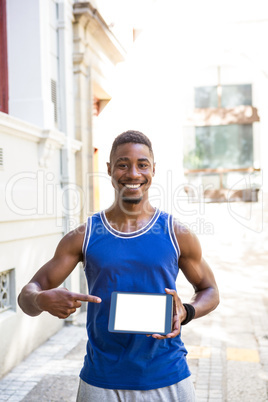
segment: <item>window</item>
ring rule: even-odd
[[[217,108],[218,106],[218,101],[217,86],[206,86],[204,87],[199,87],[195,88],[195,107],[198,108]]]
[[[57,123],[58,121],[58,114],[57,107],[58,109],[57,100],[57,85],[56,81],[51,79],[51,98],[54,108],[54,122]]]
[[[15,280],[14,269],[10,269],[10,270],[0,272],[0,313],[5,311],[14,307],[15,301]]]
[[[184,161],[184,167],[188,169],[215,169],[223,167],[228,169],[245,168],[253,166],[253,133],[252,124],[237,125],[208,126],[200,127],[195,127],[195,135],[192,139],[191,150],[185,154]]]
[[[183,162],[188,183],[202,186],[209,189],[204,190],[204,199],[209,201],[225,201],[231,197],[235,200],[241,199],[248,201],[257,201],[256,195],[245,197],[243,192],[250,193],[247,188],[243,188],[240,196],[227,190],[234,189],[249,173],[257,176],[260,169],[254,168],[254,137],[255,123],[260,120],[257,108],[252,106],[252,85],[248,83],[222,85],[221,77],[224,67],[218,67],[218,80],[214,85],[194,87],[194,106],[192,112],[188,113],[183,133],[184,155]],[[191,186],[186,186],[186,191],[190,194],[192,190]]]
[[[241,124],[242,120],[238,113],[237,122],[226,124],[227,119],[225,113],[218,114],[217,123],[213,125],[213,120],[209,120],[206,116],[211,116],[211,107],[220,111],[230,109],[239,106],[252,106],[252,88],[251,84],[236,85],[217,85],[213,86],[204,86],[195,88],[195,107],[200,110],[201,117],[195,125],[190,131],[184,130],[184,167],[189,170],[200,169],[211,169],[224,168],[231,169],[248,168],[253,166],[253,128],[252,124]],[[215,117],[218,111],[215,110]],[[207,111],[207,115],[202,112]]]
[[[2,169],[4,165],[3,150],[3,148],[0,148],[0,169]]]
[[[242,105],[252,105],[252,87],[249,83],[244,85],[224,85],[220,88],[222,88],[221,101],[221,107],[228,108],[230,108]]]
[[[195,87],[195,108],[216,108],[220,107],[227,108],[231,108],[242,105],[252,105],[252,86],[250,84],[246,84],[242,85],[226,85]]]

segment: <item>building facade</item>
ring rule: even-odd
[[[257,0],[251,8],[242,1],[222,3],[219,13],[219,3],[208,0],[185,2],[159,0],[155,1],[95,0],[88,2],[68,0],[0,0],[0,77],[0,206],[1,231],[0,236],[0,377],[62,326],[63,322],[45,313],[33,318],[26,316],[17,306],[16,298],[22,287],[40,266],[52,257],[57,244],[64,234],[75,227],[94,211],[108,207],[114,192],[104,169],[114,135],[128,129],[142,130],[152,139],[156,162],[156,175],[152,186],[151,199],[154,205],[173,214],[188,225],[206,244],[245,236],[245,241],[262,241],[266,238],[268,194],[268,160],[266,156],[268,121],[267,111],[268,65],[264,42],[268,32],[267,3],[263,0]],[[115,80],[116,68],[125,60],[133,41],[132,5],[136,3],[140,14],[145,20],[145,3],[156,3],[153,18],[137,41],[130,58]],[[86,291],[79,265],[63,286],[75,291]]]
[[[17,297],[21,289],[39,268],[53,256],[57,244],[64,234],[84,221],[86,214],[97,206],[97,196],[95,202],[91,190],[98,185],[92,174],[96,168],[98,151],[94,136],[94,120],[112,97],[111,83],[116,64],[124,60],[128,48],[132,43],[132,27],[129,23],[120,28],[120,21],[112,24],[114,9],[120,5],[120,1],[114,1],[110,14],[106,12],[106,21],[99,10],[104,7],[101,1],[83,2],[68,0],[31,1],[1,0],[1,26],[0,33],[1,59],[0,142],[1,224],[0,247],[0,331],[1,335],[0,350],[0,376],[3,375],[40,344],[62,327],[63,321],[44,313],[34,318],[24,315],[17,305]],[[85,288],[80,282],[80,266],[66,279],[65,287],[78,292]]]

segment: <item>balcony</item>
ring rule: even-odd
[[[183,171],[189,183],[184,188],[191,202],[199,202],[202,200],[205,202],[258,202],[258,193],[261,186],[261,169],[250,167],[248,168],[228,169],[224,168],[210,169],[190,169]]]

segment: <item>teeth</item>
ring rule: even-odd
[[[125,184],[125,187],[129,188],[133,188],[134,189],[139,188],[141,184]]]

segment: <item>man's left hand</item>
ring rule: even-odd
[[[180,331],[181,323],[186,317],[187,313],[176,291],[177,290],[171,290],[167,288],[165,288],[165,292],[172,295],[173,297],[173,328],[172,332],[165,335],[156,334],[148,335],[146,336],[151,336],[156,339],[165,339],[174,338],[179,335]]]

